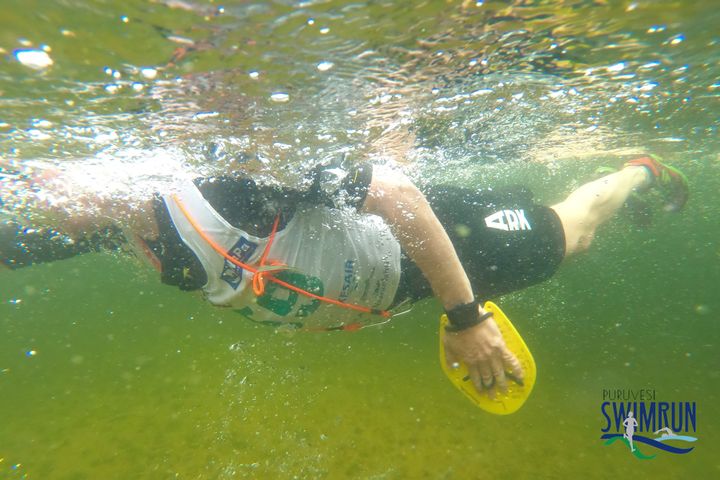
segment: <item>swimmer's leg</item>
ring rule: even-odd
[[[649,186],[652,182],[652,178],[646,168],[638,166],[627,166],[621,170],[586,184],[580,187],[569,195],[564,201],[551,207],[558,215],[561,221],[565,235],[566,244],[565,257],[569,256],[587,249],[590,245],[598,227],[612,217],[615,212],[622,207],[628,197],[633,191]]]

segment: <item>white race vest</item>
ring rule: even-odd
[[[314,294],[374,309],[387,309],[394,298],[400,278],[400,245],[380,217],[347,210],[319,206],[298,210],[288,224],[276,234],[265,264],[275,261],[288,266],[287,270],[271,272],[276,278]],[[175,227],[184,242],[200,260],[208,279],[203,289],[212,304],[235,307],[239,312],[256,321],[297,322],[307,325],[333,326],[349,323],[369,315],[327,303],[289,290],[266,279],[264,293],[256,298],[252,288],[252,273],[230,262],[214,249],[196,230],[171,195],[166,195],[164,199]],[[268,242],[268,238],[259,238],[229,224],[204,198],[195,185],[190,182],[176,192],[177,197],[198,227],[227,253],[241,262],[256,268]]]

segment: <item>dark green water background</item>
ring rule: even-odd
[[[289,334],[251,324],[194,296],[163,285],[134,259],[118,254],[97,254],[0,274],[0,479],[447,478],[714,478],[720,476],[720,377],[718,352],[720,309],[720,159],[718,155],[719,14],[715,2],[354,2],[241,2],[127,1],[0,1],[0,156],[21,171],[37,160],[78,170],[116,165],[129,170],[158,161],[158,151],[200,172],[236,168],[291,183],[308,166],[346,152],[351,158],[380,160],[388,138],[408,140],[415,148],[403,163],[416,180],[529,184],[546,203],[558,201],[602,165],[619,165],[618,155],[648,149],[674,161],[689,176],[693,195],[682,215],[656,215],[651,226],[640,229],[623,214],[599,233],[591,252],[567,263],[551,281],[499,300],[535,354],[539,380],[525,408],[510,417],[495,417],[477,410],[445,381],[437,361],[437,303],[428,300],[384,327],[347,334]],[[600,439],[602,389],[655,389],[658,400],[698,402],[695,451],[640,462],[618,443],[605,447]],[[47,44],[54,65],[37,71],[20,64],[12,52]],[[118,203],[129,201],[159,178],[138,175],[116,194]],[[33,199],[30,191],[2,200],[13,215]],[[270,100],[276,91],[290,95],[287,103]],[[157,68],[157,78],[143,77],[142,67]]]

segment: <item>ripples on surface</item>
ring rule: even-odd
[[[712,15],[698,7],[680,7],[675,4],[596,5],[589,2],[497,4],[425,2],[420,4],[376,3],[226,4],[222,7],[191,2],[164,1],[123,3],[71,2],[64,5],[44,5],[33,13],[21,8],[3,20],[2,48],[7,52],[44,45],[55,63],[37,72],[8,56],[0,72],[2,147],[4,159],[48,158],[58,162],[85,159],[99,152],[175,145],[184,154],[178,161],[202,169],[241,163],[254,170],[296,171],[289,168],[331,159],[344,151],[358,158],[405,150],[409,144],[428,147],[434,158],[446,159],[459,167],[538,158],[544,146],[574,150],[574,143],[602,144],[608,149],[661,141],[678,143],[657,148],[688,152],[714,139],[713,106],[717,99],[717,60],[706,54],[718,41],[711,33]],[[42,19],[63,18],[59,24],[43,23]]]

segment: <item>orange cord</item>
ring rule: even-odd
[[[264,267],[279,224],[279,214],[275,219],[267,244],[259,262],[258,267],[259,267],[258,271],[254,273],[252,280],[253,291],[258,297],[264,294],[265,290],[264,276],[267,274],[268,276],[272,276],[273,272],[268,272],[262,271],[262,267]],[[279,262],[271,262],[271,265],[283,265]]]
[[[193,228],[215,251],[231,263],[252,273],[253,273],[253,291],[258,297],[264,293],[264,278],[287,289],[313,299],[336,305],[345,308],[367,313],[379,315],[385,318],[391,318],[391,313],[385,310],[376,309],[344,302],[327,297],[321,296],[302,289],[274,277],[272,272],[265,272],[261,270],[267,258],[268,254],[276,233],[279,222],[279,215],[275,220],[268,242],[259,263],[259,268],[252,267],[231,256],[219,245],[202,230],[176,195],[172,195],[172,198]]]

